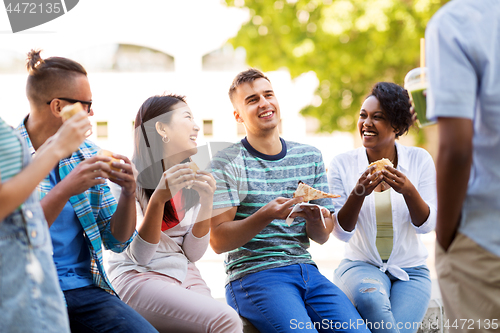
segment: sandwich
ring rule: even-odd
[[[299,180],[299,184],[296,190],[293,195],[293,198],[302,196],[303,198],[302,202],[307,202],[311,200],[315,200],[323,198],[337,198],[341,195],[331,194],[315,189]]]
[[[375,169],[369,174],[372,174],[379,171],[386,170],[384,167],[386,165],[393,167],[393,163],[388,159],[385,158],[378,160],[370,164],[368,167],[369,168],[375,165]]]
[[[77,102],[77,103],[65,106],[61,111],[60,114],[63,121],[65,121],[69,119],[76,114],[81,111],[83,111],[83,108],[81,103]]]
[[[196,163],[192,161],[188,163],[187,163],[189,168],[195,172],[195,173],[199,170],[201,169],[196,165]]]
[[[118,171],[119,173],[122,169],[115,167],[111,164],[114,162],[121,163],[121,160],[117,159],[112,156],[113,154],[113,153],[107,150],[101,149],[98,153],[97,155],[102,156],[106,156],[111,157],[111,161],[104,163],[107,163],[113,171]]]
[[[191,161],[187,163],[188,167],[195,173],[199,170],[201,169],[196,165],[196,163],[192,161]],[[188,185],[190,186],[186,186],[186,189],[191,189],[192,187],[192,185]]]

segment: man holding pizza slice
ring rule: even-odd
[[[332,200],[327,195],[328,185],[321,153],[317,148],[298,143],[287,141],[279,137],[280,108],[269,79],[260,70],[250,69],[238,74],[230,87],[229,96],[233,105],[235,120],[245,126],[247,136],[239,142],[219,152],[212,161],[212,171],[218,185],[214,195],[214,215],[212,219],[210,244],[216,253],[226,252],[226,301],[242,316],[246,318],[261,332],[290,332],[296,330],[318,332],[369,332],[358,313],[345,294],[319,272],[307,249],[310,239],[322,244],[327,241],[334,224]],[[309,186],[301,185],[310,192],[321,193],[321,199],[311,201],[318,206],[305,206],[290,215],[293,206],[309,199],[304,192],[292,197],[300,179]],[[289,216],[296,219],[290,226],[284,220]]]
[[[325,198],[335,198],[340,197],[339,195],[331,194],[316,189],[306,184],[301,181],[300,180],[297,189],[294,193],[293,196],[294,198],[298,197],[302,197],[302,202],[308,202],[308,201],[320,199]]]

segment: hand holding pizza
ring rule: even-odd
[[[270,217],[273,219],[280,219],[285,220],[292,210],[292,206],[301,202],[302,197],[296,197],[292,199],[288,198],[278,197],[267,204],[262,208],[265,212],[266,216]]]

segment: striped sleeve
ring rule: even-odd
[[[216,189],[214,196],[213,208],[216,209],[238,206],[240,205],[238,176],[237,172],[238,168],[235,164],[236,153],[232,159],[228,153],[221,153],[212,159],[211,168],[212,174],[216,182]]]
[[[8,180],[20,172],[22,168],[22,145],[20,140],[15,134],[14,130],[0,118],[0,181],[4,182]]]

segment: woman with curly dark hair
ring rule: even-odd
[[[379,82],[373,88],[361,107],[358,123],[358,129],[364,147],[336,156],[331,163],[328,172],[328,177],[331,193],[341,194],[340,198],[334,200],[337,220],[332,234],[346,243],[345,258],[334,273],[334,283],[342,289],[354,304],[372,332],[416,332],[426,312],[430,298],[431,283],[426,261],[428,254],[418,235],[433,231],[436,220],[436,193],[435,166],[428,152],[420,148],[403,146],[395,141],[400,136],[406,134],[413,121],[407,91],[394,83]],[[371,164],[382,159],[386,162],[380,169]]]

